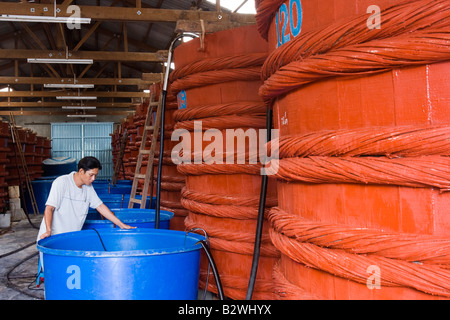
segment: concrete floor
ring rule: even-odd
[[[43,286],[36,288],[36,278],[38,263],[38,252],[35,241],[38,233],[38,229],[33,228],[27,219],[17,222],[13,222],[10,229],[0,229],[0,300],[39,300],[44,299],[44,293]],[[30,220],[36,227],[40,226],[43,215],[39,215],[35,216],[31,215]]]

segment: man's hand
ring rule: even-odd
[[[104,217],[112,222],[113,224],[118,226],[122,229],[134,229],[137,227],[133,227],[125,224],[117,218],[114,214],[106,205],[102,203],[99,207],[96,208],[97,211]]]
[[[40,236],[40,239],[43,239],[51,236],[51,231],[48,231],[44,233]]]
[[[46,205],[44,213],[44,218],[46,229],[47,231],[40,236],[40,239],[43,239],[51,236],[51,229],[52,225],[53,215],[55,208],[55,207],[48,205]]]
[[[121,223],[123,224],[118,226],[122,229],[135,229],[136,227],[131,226]]]

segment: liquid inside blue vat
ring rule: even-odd
[[[111,180],[107,179],[96,179],[93,183],[94,187],[97,186],[105,186],[111,184]],[[132,185],[133,181],[131,180],[117,180],[116,183],[116,185]]]
[[[128,208],[130,198],[130,194],[115,194],[100,193],[98,196],[108,208]],[[149,195],[146,200],[145,209],[154,209],[156,202],[156,197],[152,197],[152,201],[151,204]],[[140,204],[134,202],[133,208],[140,208]],[[136,195],[135,198],[141,201],[142,197],[139,195]],[[95,209],[90,208],[88,212],[96,212]]]
[[[140,228],[155,228],[155,209],[147,209],[109,208],[116,216],[121,221],[126,224]],[[102,219],[101,214],[96,211],[88,213],[82,229],[114,228],[112,222],[106,219]],[[170,225],[170,221],[173,217],[174,213],[168,211],[160,210],[160,220],[159,229],[169,229]]]
[[[102,194],[129,194],[131,193],[132,185],[128,184],[115,184],[117,185],[103,184],[100,183],[96,184],[94,182],[93,186],[96,192],[99,196]]]
[[[143,300],[193,300],[197,298],[200,262],[201,246],[197,241],[204,240],[203,236],[191,233],[187,234],[181,231],[142,228],[132,230],[110,229],[86,230],[55,235],[39,241],[37,247],[43,254],[45,273],[45,297],[49,300]]]

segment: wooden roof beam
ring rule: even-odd
[[[72,111],[73,112],[63,111],[0,111],[0,116],[9,116],[11,112],[14,116],[28,116],[33,115],[37,116],[42,115],[42,116],[57,115],[62,115],[77,114],[76,112]],[[112,115],[123,115],[127,116],[134,111],[94,111],[96,112],[86,113],[87,114],[94,114],[98,116],[102,116],[103,115],[107,116]]]
[[[176,22],[179,20],[202,20],[206,22],[214,22],[229,21],[236,22],[242,25],[255,23],[255,18],[253,14],[243,14],[209,11],[180,10],[172,9],[165,9],[122,7],[92,6],[79,6],[81,11],[82,18],[90,18],[96,21],[129,21],[156,22]],[[49,5],[33,3],[22,3],[0,2],[2,10],[2,14],[17,15],[29,15],[34,9],[34,15],[49,16],[54,12],[50,10]],[[59,17],[71,17],[67,12],[67,5],[56,5],[60,12]]]
[[[138,78],[76,78],[78,84],[110,85],[128,86],[133,85],[138,85],[136,86],[145,85],[150,85],[157,82],[161,81],[161,73],[155,73],[151,74],[146,74],[145,80]],[[4,76],[0,76],[0,84],[48,84],[73,83],[74,79],[72,78],[64,78],[42,77],[22,77]]]
[[[108,51],[107,53],[103,51],[69,51],[68,54],[69,58],[74,59],[93,59],[94,61],[124,61],[133,62],[137,61],[148,62],[164,62],[163,56],[167,56],[167,51],[163,50],[155,52],[134,52]],[[15,49],[0,49],[0,59],[16,59],[39,58],[55,58],[66,59],[66,52],[55,50],[37,50]]]
[[[51,91],[50,91],[12,91],[8,92],[0,92],[0,97],[36,97],[34,98],[43,97],[69,96],[77,96],[78,92]],[[87,91],[82,94],[84,96],[95,96],[101,98],[140,98],[138,97],[148,98],[150,94],[142,92],[136,92],[118,91],[112,92],[98,91],[94,92],[90,91]]]
[[[240,23],[231,21],[211,22],[203,22],[203,27],[201,21],[189,20],[180,20],[176,22],[175,33],[191,32],[196,33],[202,33],[203,31],[206,33],[212,33],[238,27],[241,25]]]
[[[99,26],[101,22],[99,21],[97,21],[84,36],[79,42],[73,49],[73,51],[78,51],[79,49],[83,44],[94,32]]]
[[[0,108],[61,108],[61,106],[65,106],[72,105],[71,103],[66,101],[64,102],[59,101],[57,102],[10,102],[6,101],[4,102],[0,102]],[[98,108],[124,108],[133,107],[133,103],[131,102],[94,102],[87,104],[82,106],[95,106]],[[74,106],[78,106],[80,104],[73,104]]]

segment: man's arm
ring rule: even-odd
[[[125,224],[116,217],[109,209],[106,205],[102,203],[102,204],[95,209],[104,217],[109,220],[114,224],[115,224],[121,228],[122,229],[130,229],[135,228],[137,227],[132,227],[128,225]]]
[[[51,235],[51,231],[53,214],[55,207],[48,205],[46,205],[44,213],[44,219],[46,227],[46,232],[41,235],[40,239],[43,239],[50,236]]]

